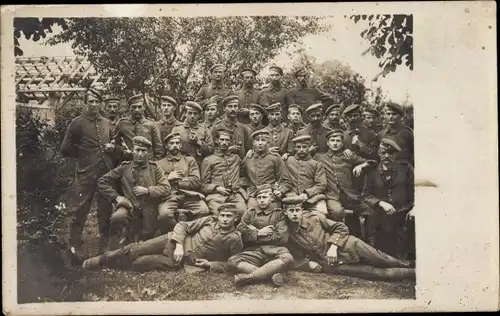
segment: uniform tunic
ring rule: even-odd
[[[280,103],[283,110],[283,117],[287,117],[289,105],[294,104],[294,99],[293,99],[289,90],[284,88],[280,85],[276,87],[271,86],[262,90],[263,99],[266,100],[268,104]]]
[[[239,107],[240,109],[245,108],[249,108],[250,104],[255,103],[253,104],[258,104],[262,106],[267,106],[269,105],[268,101],[263,94],[261,90],[254,87],[249,88],[244,87],[239,90],[235,92],[238,97],[239,103]]]
[[[302,129],[297,132],[297,136],[308,135],[310,135],[312,139],[312,143],[316,146],[318,146],[316,153],[323,153],[328,152],[329,148],[327,144],[327,140],[325,136],[328,131],[330,131],[331,130],[322,125],[318,128],[317,128],[310,124],[309,124],[304,128]]]
[[[237,122],[233,122],[227,119],[228,118],[223,118],[219,123],[215,124],[212,130],[212,135],[213,139],[217,139],[217,135],[215,135],[215,131],[220,128],[223,128],[233,132],[234,141],[234,145],[239,145],[240,147],[239,157],[242,159],[245,157],[246,153],[252,146],[250,138],[249,131],[243,123]]]
[[[160,160],[164,155],[164,147],[160,132],[156,123],[153,121],[143,117],[139,120],[135,120],[131,117],[121,118],[116,127],[115,132],[114,139],[117,146],[122,143],[122,139],[131,151],[133,147],[133,138],[136,136],[142,136],[149,140],[152,144],[152,147],[150,151],[150,159]]]
[[[295,102],[295,104],[299,105],[302,109],[304,114],[307,108],[311,105],[315,103],[320,102],[321,93],[318,89],[309,87],[305,87],[299,86],[291,89],[290,93],[291,97]],[[325,110],[327,109],[322,109]]]
[[[280,123],[278,126],[274,127],[271,125],[269,125],[263,129],[270,132],[269,147],[278,147],[280,155],[282,155],[286,153],[291,154],[294,152],[294,146],[292,141],[294,134],[292,130],[285,127]]]
[[[163,118],[156,122],[158,126],[160,132],[162,142],[165,138],[165,137],[171,133],[173,128],[182,125],[182,122],[178,121],[174,116],[167,118]],[[163,142],[164,147],[166,144]]]
[[[304,160],[298,158],[298,156],[293,156],[284,161],[290,174],[292,183],[293,184],[292,191],[297,194],[306,193],[310,199],[311,198],[323,193],[325,191],[327,184],[325,169],[323,165],[309,156]]]
[[[181,140],[181,147],[180,151],[184,154],[193,157],[200,164],[203,158],[211,155],[214,151],[214,145],[212,136],[210,132],[200,124],[193,127],[189,126],[187,123],[183,123],[183,124],[173,128],[171,133],[179,133]],[[190,137],[191,131],[195,131],[198,138],[201,142],[201,147],[194,143],[190,142]]]
[[[195,101],[198,102],[208,99],[216,95],[222,97],[220,98],[224,98],[232,94],[232,91],[226,86],[222,84],[217,84],[214,82],[212,82],[201,87],[196,96]]]
[[[389,138],[396,142],[400,146],[402,150],[398,154],[398,160],[405,161],[413,165],[414,165],[414,139],[413,130],[402,124],[392,127],[388,126],[381,131],[378,135],[378,141],[384,138]]]
[[[344,133],[344,142],[345,146],[360,156],[367,159],[378,159],[377,148],[378,145],[377,140],[377,136],[375,132],[361,125],[358,129],[347,129]],[[358,137],[359,143],[355,145],[351,141],[356,134]]]

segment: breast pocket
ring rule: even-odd
[[[145,137],[149,140],[151,140],[151,134],[150,130],[148,126],[141,125],[137,127],[136,136],[141,136]]]

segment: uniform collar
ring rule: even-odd
[[[160,121],[160,125],[161,123],[162,125],[166,123],[168,124],[172,124],[176,122],[178,120],[174,117],[176,116],[172,116],[168,118],[163,117]]]
[[[180,161],[183,157],[183,156],[180,152],[176,155],[173,155],[169,153],[167,153],[166,158],[169,161],[175,160],[176,161]]]
[[[271,207],[270,205],[267,209],[264,210],[260,209],[257,205],[256,209],[256,213],[260,214],[264,213],[262,214],[268,215],[274,211]]]
[[[386,128],[386,132],[392,134],[396,133],[397,132],[401,129],[402,125],[401,123],[398,123],[393,126],[389,126],[389,124]]]
[[[222,82],[218,83],[217,83],[214,81],[211,82],[211,87],[215,89],[221,89],[223,88],[223,84]]]
[[[254,152],[254,158],[263,158],[267,156],[268,154],[269,156],[269,151],[267,150],[261,154],[259,154],[256,152]]]
[[[275,91],[276,92],[281,90],[282,88],[281,82],[277,82],[279,83],[276,86],[272,85],[270,86],[270,90],[273,91]]]
[[[277,127],[273,127],[270,123],[267,127],[269,131],[274,132],[281,132],[283,129],[283,125],[281,122]]]
[[[219,223],[216,221],[213,227],[214,227],[214,230],[218,233],[224,235],[226,235],[234,232],[236,229],[234,226],[233,229],[227,231],[223,231],[220,227]]]
[[[343,151],[339,151],[338,153],[334,153],[330,148],[327,153],[328,156],[333,157],[338,157],[343,155]]]
[[[93,122],[100,121],[102,118],[101,114],[99,113],[98,112],[96,116],[89,115],[88,113],[83,114],[84,117],[89,120]]]
[[[254,91],[255,91],[255,87],[253,85],[250,87],[243,86],[242,89],[242,91],[246,93],[250,93]]]
[[[184,127],[191,129],[197,129],[199,127],[199,123],[197,122],[194,126],[190,126],[187,122],[183,122]]]
[[[295,154],[294,157],[296,160],[301,161],[308,161],[312,159],[310,158],[312,158],[310,154],[307,155],[305,159],[303,159],[299,158],[298,154]]]
[[[219,156],[225,158],[223,157],[228,157],[232,155],[230,152],[227,152],[225,155],[224,153],[219,150],[221,149],[216,149],[215,151],[215,155]]]
[[[144,123],[145,118],[143,115],[139,120],[135,120],[133,116],[131,114],[128,118],[130,121],[136,123],[134,122]]]
[[[135,169],[146,169],[148,167],[149,163],[147,160],[146,163],[140,165],[135,163],[136,162],[132,162],[132,167]]]
[[[230,126],[235,127],[237,126],[237,122],[234,122],[228,119],[227,116],[224,116],[224,119],[222,121],[224,124]]]

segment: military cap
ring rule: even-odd
[[[280,110],[281,112],[282,108],[281,110],[281,105],[278,101],[278,103],[274,103],[266,107],[266,111],[269,113]]]
[[[269,69],[270,71],[274,71],[280,74],[281,75],[283,75],[283,69],[277,66],[273,66],[269,67]]]
[[[89,88],[86,90],[86,94],[89,94],[96,98],[102,102],[103,100],[103,98],[100,92],[93,88]]]
[[[320,101],[325,107],[328,106],[332,105],[334,103],[334,99],[332,95],[326,93],[322,93],[319,99],[320,99]]]
[[[305,68],[301,68],[297,69],[294,73],[295,77],[297,77],[299,75],[306,75],[308,74]]]
[[[364,110],[364,114],[370,114],[376,117],[378,117],[380,114],[376,109],[372,108],[365,108]]]
[[[352,104],[350,105],[344,110],[342,114],[345,115],[347,115],[351,113],[359,110],[360,109],[360,105],[358,104]]]
[[[397,152],[401,151],[401,147],[394,141],[391,139],[387,138],[383,138],[380,143],[380,148],[390,149],[395,151]]]
[[[204,110],[208,109],[210,107],[216,107],[214,108],[218,109],[218,105],[217,102],[210,100],[204,100],[206,101],[202,103],[204,104],[201,104]]]
[[[210,71],[211,74],[213,71],[218,69],[223,71],[225,70],[225,66],[222,64],[214,64],[214,65],[210,67],[209,71]]]
[[[306,113],[309,114],[313,112],[318,111],[322,112],[322,109],[323,105],[321,103],[311,104],[306,110]]]
[[[143,103],[145,102],[144,97],[142,94],[136,94],[128,99],[128,104],[130,105],[138,103]]]
[[[201,113],[203,110],[202,106],[196,102],[192,101],[186,101],[185,104],[185,109],[190,108],[197,111]]]
[[[232,137],[234,133],[234,132],[222,126],[220,126],[214,130],[214,132],[218,137],[221,133],[222,134],[228,135]]]
[[[264,129],[260,129],[260,130],[255,131],[251,134],[251,138],[253,139],[258,136],[261,135],[270,137],[270,133],[269,131]]]
[[[300,135],[302,136],[297,136],[291,140],[291,141],[295,143],[300,142],[311,141],[311,139],[312,139],[310,135]]]
[[[266,115],[267,113],[267,112],[262,106],[258,104],[253,103],[249,105],[249,107],[250,109],[259,111],[262,115]]]
[[[120,102],[120,99],[117,97],[109,97],[105,99],[104,98],[104,102],[108,103],[109,102],[115,101],[116,102]]]
[[[256,196],[260,195],[258,194],[268,193],[272,193],[272,186],[269,184],[263,184],[256,187],[255,197]]]
[[[240,213],[238,212],[240,211],[235,203],[225,203],[221,205],[217,209],[219,213],[224,212]]]
[[[165,101],[176,106],[177,108],[178,104],[177,101],[172,97],[168,96],[164,95],[166,96],[160,96],[160,98],[158,98],[162,101]]]
[[[152,143],[146,138],[143,136],[135,136],[133,139],[133,145],[137,145],[138,146],[150,148],[152,147]]]
[[[239,101],[238,96],[234,95],[229,95],[231,96],[228,96],[222,100],[222,106],[224,107],[228,105],[226,104],[233,103],[239,103]]]
[[[243,74],[245,72],[249,72],[253,73],[254,76],[257,76],[257,72],[254,70],[250,68],[245,68],[241,70],[240,73]]]
[[[303,109],[297,104],[290,104],[288,108],[288,112],[290,112],[291,109],[294,108],[298,110],[301,114],[302,116],[303,114]]]
[[[403,108],[398,104],[393,102],[389,102],[385,104],[385,107],[398,113],[401,115],[403,115]]]
[[[181,137],[179,133],[172,133],[168,134],[164,139],[164,142],[167,143],[171,140],[177,138],[179,138],[180,140]]]
[[[326,139],[328,139],[335,136],[344,136],[344,131],[340,129],[335,129],[328,131],[325,135]]]
[[[305,201],[303,197],[299,196],[289,196],[291,197],[286,197],[281,200],[282,203],[284,207],[285,208],[302,207],[304,201]]]
[[[325,115],[329,115],[329,113],[333,111],[335,109],[339,109],[339,110],[341,109],[341,105],[339,104],[334,104],[330,105],[327,109],[326,108]]]

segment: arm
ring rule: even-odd
[[[414,205],[414,194],[415,190],[414,181],[414,168],[410,165],[408,163],[407,178],[405,183],[406,187],[405,188],[407,192],[408,200],[407,204],[406,204],[398,210],[396,211],[400,212],[404,212],[406,213],[413,209]]]
[[[257,239],[258,243],[262,244],[266,244],[285,245],[288,241],[289,237],[289,233],[287,221],[286,216],[284,212],[280,210],[276,210],[273,212],[279,212],[277,215],[278,220],[274,228],[273,233],[269,236],[258,236]]]
[[[376,196],[375,187],[375,182],[374,175],[375,177],[374,170],[372,173],[368,173],[365,177],[365,179],[361,197],[366,202],[372,207],[374,207],[378,205],[378,204],[381,200]]]
[[[180,222],[176,224],[173,230],[171,239],[177,243],[183,246],[186,237],[191,236],[195,234],[199,231],[206,225],[214,221],[214,217],[208,216],[204,217],[188,222]]]
[[[209,156],[202,161],[201,168],[201,175],[202,189],[203,193],[208,194],[215,193],[215,192],[217,185],[212,183],[212,164]]]
[[[243,243],[252,242],[250,243],[254,243],[257,241],[258,235],[257,237],[258,230],[254,229],[251,229],[247,226],[252,224],[251,220],[252,218],[252,213],[254,212],[251,208],[250,210],[246,210],[243,215],[240,222],[237,226],[237,230],[240,232],[242,237]]]
[[[200,149],[201,153],[206,156],[213,154],[215,149],[213,139],[211,134],[208,130],[204,129],[204,138],[202,142],[202,145]]]
[[[154,150],[154,155],[157,161],[163,158],[165,151],[164,153],[164,148],[159,129],[158,128],[156,123],[152,123],[150,128],[151,128],[152,141]]]
[[[259,104],[265,107],[269,106],[269,102],[263,90],[261,91],[259,91],[258,100],[258,104]]]
[[[204,100],[205,91],[205,87],[203,85],[198,91],[194,101],[196,102],[200,102],[200,101]]]
[[[358,139],[358,143],[357,144],[360,150],[360,152],[369,157],[371,157],[376,151],[375,142],[376,144],[376,134],[372,131],[370,131],[369,139],[372,140],[368,143],[365,143]]]
[[[340,222],[336,222],[332,220],[328,219],[322,214],[318,213],[317,217],[320,223],[324,230],[330,234],[330,237],[327,242],[329,244],[333,244],[338,247],[342,248],[345,244],[349,236],[349,232],[348,228],[344,223]]]
[[[74,118],[74,120],[68,125],[65,136],[61,144],[60,148],[60,152],[63,157],[76,157],[77,155],[77,145],[79,141],[79,134],[77,131],[78,128],[77,123]]]
[[[239,253],[243,250],[243,243],[238,233],[238,238],[235,238],[233,242],[230,244],[229,249],[229,256],[228,258]],[[210,270],[211,272],[220,273],[224,273],[228,271],[228,264],[227,262],[215,261],[210,261]]]
[[[290,174],[283,160],[279,157],[277,157],[277,158],[274,171],[279,182],[279,190],[284,194],[288,192],[292,189],[293,185]]]
[[[126,167],[125,165],[120,165],[102,176],[98,180],[98,189],[101,194],[111,203],[120,195],[115,189],[113,184],[117,182],[115,181],[121,178]]]
[[[293,131],[290,129],[288,132],[288,136],[286,141],[287,143],[286,153],[290,154],[288,155],[293,155],[295,150],[294,149],[294,145],[292,141],[293,137]]]
[[[155,168],[154,172],[155,180],[156,185],[150,186],[148,187],[149,191],[149,196],[155,198],[168,197],[171,192],[171,187],[168,180],[163,171],[160,167],[155,164]]]
[[[318,162],[316,165],[315,174],[314,173],[315,180],[315,184],[314,186],[309,188],[304,191],[308,196],[309,198],[318,194],[320,194],[324,192],[326,188],[327,184],[326,176],[326,172],[324,167],[323,164]]]
[[[197,164],[194,158],[190,157],[186,157],[186,159],[188,166],[188,176],[182,178],[178,181],[178,185],[180,189],[192,190],[194,191],[198,190],[201,186],[200,172]]]

